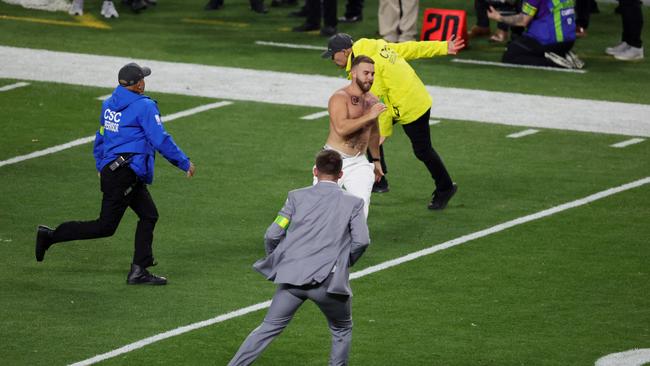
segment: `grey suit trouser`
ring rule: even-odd
[[[326,292],[331,276],[322,284],[299,286],[283,284],[278,286],[267,314],[262,324],[251,332],[228,365],[233,366],[251,365],[263,351],[282,331],[288,324],[302,303],[308,299],[314,301],[326,317],[332,336],[332,341],[329,366],[348,365],[348,359],[352,334],[351,301],[350,296],[331,294]]]

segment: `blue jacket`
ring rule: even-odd
[[[172,138],[165,130],[155,101],[146,96],[135,93],[121,86],[117,86],[110,98],[103,102],[100,120],[100,127],[96,135],[93,152],[96,162],[96,167],[99,172],[108,164],[112,162],[120,155],[126,153],[132,153],[136,154],[129,160],[129,166],[141,180],[148,184],[153,182],[155,150],[159,151],[170,163],[184,171],[188,170],[190,166],[190,160],[175,143]]]

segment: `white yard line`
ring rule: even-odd
[[[583,74],[587,72],[586,70],[576,69],[570,69],[551,67],[524,65],[512,64],[499,62],[485,61],[481,60],[463,59],[455,58],[450,61],[458,63],[473,64],[481,65],[502,67],[507,68],[517,68],[539,70],[549,71],[562,72],[574,73]]]
[[[329,112],[327,111],[322,111],[320,112],[319,112],[308,115],[301,117],[301,119],[308,120],[312,120],[321,118],[329,115]]]
[[[634,138],[627,140],[617,143],[616,143],[609,146],[617,148],[622,148],[645,141],[645,139],[641,138]]]
[[[315,50],[324,51],[328,49],[326,47],[309,45],[299,44],[283,43],[264,41],[258,41],[260,40],[254,42],[258,45],[269,46],[287,48],[298,49],[302,49]]]
[[[52,154],[64,150],[94,141],[95,135],[90,136],[78,139],[42,150],[0,161],[0,167],[17,163],[39,157]],[[205,111],[233,104],[233,102],[226,101],[222,101],[193,108],[165,116],[163,116],[163,122],[170,122],[176,119],[199,113]]]
[[[430,126],[438,124],[442,121],[434,119],[431,119],[430,118],[429,123]]]
[[[535,134],[539,132],[539,130],[533,129],[529,129],[518,132],[510,134],[505,137],[512,138],[519,138],[530,135]]]
[[[102,102],[110,97],[113,94],[109,94],[101,96],[100,96],[95,99],[101,101],[102,101]]]
[[[628,351],[610,354],[606,356],[600,358],[595,362],[595,366],[636,366],[647,365],[650,361],[650,347],[645,349],[633,349]]]
[[[526,223],[546,217],[605,198],[609,196],[645,185],[650,183],[650,176],[626,184],[599,192],[580,199],[499,224],[495,226],[453,239],[407,255],[369,267],[351,274],[349,279],[357,279],[419,258],[446,249],[466,243]],[[184,333],[248,314],[255,311],[270,307],[270,300],[263,302],[220,315],[213,318],[181,327],[155,335],[79,362],[72,364],[74,366],[86,366],[130,352],[167,338],[173,337]]]
[[[7,85],[0,87],[0,92],[3,92],[30,85],[29,83],[25,82],[18,82],[16,83]]]
[[[110,56],[81,54],[0,46],[0,78],[8,78],[110,88],[115,88],[115,75],[121,66],[134,61],[151,67],[153,72],[147,79],[147,91],[233,100],[240,100],[321,108],[325,109],[329,98],[333,92],[349,83],[345,78],[320,76],[203,65],[123,58]],[[438,118],[463,120],[539,128],[548,128],[625,135],[635,137],[650,137],[650,105],[602,101],[444,87],[426,86],[434,101],[431,113]],[[322,60],[316,54],[313,62],[322,62],[322,67],[335,68],[330,60]],[[309,92],[302,92],[305,87]]]

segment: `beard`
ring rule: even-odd
[[[371,88],[372,86],[372,82],[363,82],[357,79],[356,82],[359,87],[364,93],[368,92]]]

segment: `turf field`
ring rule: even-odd
[[[197,166],[197,176],[190,180],[159,156],[152,193],[161,215],[155,234],[156,273],[168,276],[170,284],[162,288],[125,286],[136,219],[129,211],[113,238],[56,245],[39,264],[32,258],[35,225],[55,225],[66,220],[95,218],[101,198],[90,143],[0,168],[0,365],[64,365],[87,359],[153,335],[268,300],[275,288],[249,267],[263,255],[262,236],[291,189],[310,184],[311,160],[327,136],[327,118],[308,121],[299,118],[320,110],[313,108],[236,101],[230,105],[174,120],[165,126]],[[490,235],[354,280],[354,335],[351,364],[360,365],[592,365],[602,355],[650,346],[650,185],[645,185]],[[356,271],[508,221],[650,176],[650,143],[646,141],[620,149],[609,146],[631,137],[548,129],[517,139],[505,137],[524,128],[444,119],[432,127],[432,139],[460,189],[445,212],[429,212],[425,206],[433,187],[423,167],[411,154],[408,140],[399,128],[386,145],[391,193],[373,196],[369,220],[372,242]],[[0,18],[0,45],[338,76],[335,68],[304,50],[260,48],[254,40],[324,45],[318,35],[289,33],[282,29],[297,22],[286,17],[287,7],[263,17],[247,11],[245,3],[228,2],[221,13],[202,13],[203,1],[166,1],[137,17],[118,7],[122,17],[109,22],[110,30],[52,25]],[[580,75],[455,64],[444,58],[414,63],[425,84],[648,104],[649,63],[618,63],[600,54],[618,40],[618,22],[611,5],[601,3],[601,13],[593,17],[589,37],[576,46],[588,65],[588,73]],[[0,161],[94,134],[100,97],[111,89],[28,81],[31,85],[0,93]],[[248,333],[263,319],[262,310],[161,341],[102,362],[107,365],[225,365]],[[257,363],[261,365],[325,365],[330,341],[325,319],[309,303]],[[164,116],[219,100],[153,93]],[[367,2],[364,23],[340,27],[356,36],[373,36],[376,29],[376,1]],[[0,14],[75,22],[68,14],[37,12],[0,3]],[[499,48],[479,40],[461,57],[494,61],[499,58]],[[87,0],[86,11],[98,17],[100,3]],[[440,6],[470,9],[463,1],[444,1]],[[182,19],[218,20],[222,23],[200,24]],[[0,87],[22,80],[0,78]]]

